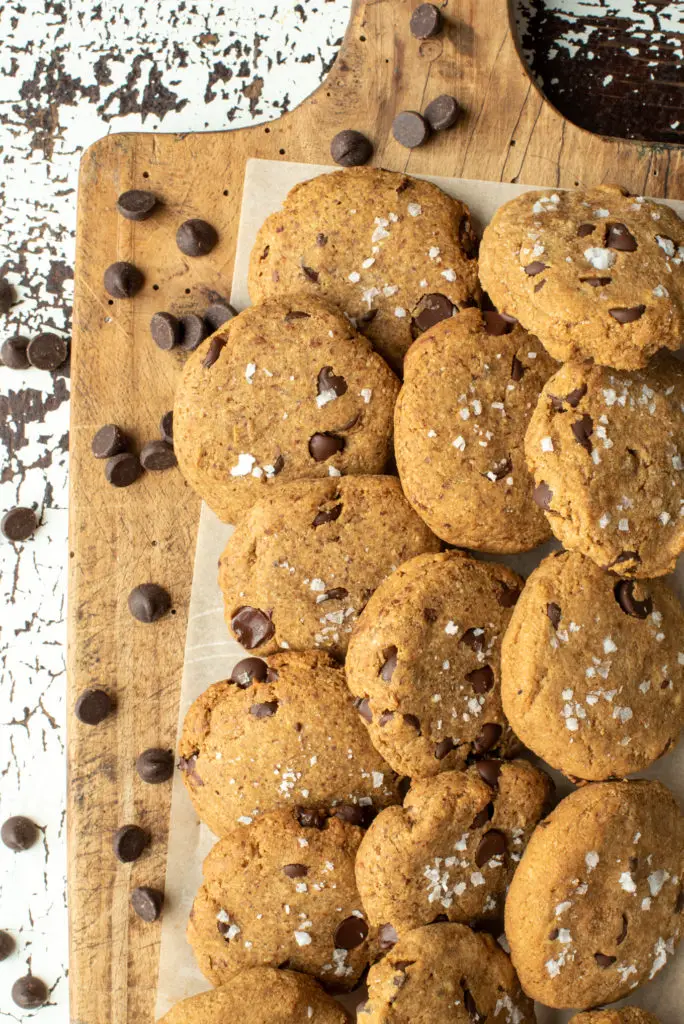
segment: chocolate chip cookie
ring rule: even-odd
[[[157,1024],[310,1024],[350,1024],[350,1019],[341,1005],[328,996],[312,978],[287,970],[278,970],[266,966],[244,971],[232,979],[229,984],[188,998],[177,1003]]]
[[[505,893],[533,829],[546,810],[553,786],[548,776],[525,761],[482,760],[465,771],[445,772],[433,778],[413,781],[403,805],[386,808],[378,815],[363,838],[356,861],[357,884],[370,925],[379,929],[381,946],[387,947],[409,930],[441,919],[465,923],[484,918],[502,918]]]
[[[503,641],[501,659],[503,708],[511,725],[524,744],[558,770],[583,779],[599,780],[642,770],[675,745],[684,721],[684,612],[676,595],[660,580],[625,580],[606,572],[577,552],[552,554],[530,575],[514,611]]]
[[[525,436],[525,453],[535,480],[535,499],[545,512],[554,533],[566,548],[579,550],[600,565],[623,576],[647,578],[671,572],[684,546],[684,364],[665,352],[654,359],[646,370],[627,373],[588,363],[566,363],[546,384]]]
[[[359,716],[366,724],[375,746],[396,770],[410,776],[422,777],[464,766],[468,759],[486,756],[513,756],[519,747],[502,711],[500,691],[500,642],[523,584],[519,577],[503,565],[476,561],[454,550],[442,553],[418,556],[395,571],[376,591],[354,629],[346,663],[347,684],[356,698]]]
[[[224,521],[234,522],[272,486],[298,479],[383,472],[391,450],[392,417],[399,384],[389,367],[335,307],[319,298],[304,294],[269,299],[248,309],[222,326],[189,357],[177,392],[174,411],[174,446],[182,472],[189,483]]]
[[[230,679],[210,686],[188,709],[179,745],[184,781],[199,817],[219,836],[227,834],[239,824],[250,824],[260,815],[280,808],[300,808],[303,823],[319,814],[334,813],[355,824],[367,824],[376,810],[399,800],[396,776],[373,747],[349,696],[342,669],[324,652],[287,653],[264,660],[252,656],[236,664]]]
[[[636,1007],[625,1007],[617,1010],[592,1010],[574,1015],[568,1024],[660,1024],[659,1020],[652,1014]]]
[[[400,372],[403,358],[412,341],[433,324],[452,315],[465,306],[475,305],[479,292],[476,257],[477,242],[471,226],[468,208],[430,183],[403,174],[372,168],[359,167],[322,175],[296,185],[289,193],[280,211],[271,215],[259,230],[250,260],[249,289],[253,303],[272,295],[302,291],[329,299],[345,313],[395,370]]]
[[[307,827],[293,809],[262,816],[250,826],[240,826],[216,844],[203,864],[204,881],[195,899],[186,934],[202,973],[215,985],[223,984],[247,966],[264,965],[286,967],[315,977],[336,991],[354,988],[375,949],[357,889],[354,872],[355,856],[364,831],[337,818],[319,819]]]
[[[510,944],[512,960],[526,994],[550,1007],[585,1009],[620,999],[658,974],[674,951],[680,936],[683,901],[684,821],[670,792],[659,781],[598,782],[579,789],[564,799],[534,832],[512,881],[505,907],[506,935]]]
[[[380,476],[292,482],[274,490],[246,514],[229,540],[218,567],[227,625],[243,647],[263,655],[281,649],[306,650],[313,648],[326,649],[339,658],[345,654],[353,624],[376,587],[404,561],[424,551],[438,551],[440,543],[405,501],[397,478]]]
[[[629,195],[613,184],[588,189],[550,192],[528,192],[501,206],[484,232],[480,254],[480,278],[497,307],[518,318],[523,325],[539,337],[552,356],[562,361],[592,359],[601,364],[629,370],[645,366],[649,358],[661,347],[678,349],[684,330],[684,224],[669,207]]]
[[[535,338],[494,311],[464,310],[458,317],[443,321],[424,334],[409,350],[404,364],[404,381],[395,412],[395,442],[397,463],[404,493],[416,511],[440,538],[458,546],[493,552],[517,552],[531,549],[549,538],[551,530],[533,499],[533,481],[526,464],[523,447],[524,434],[543,385],[558,367]]]
[[[523,993],[508,957],[488,934],[476,933],[461,924],[441,923],[409,931],[370,971],[368,977],[369,998],[364,1008],[359,1008],[358,1021],[364,1024],[472,1024],[486,1020],[488,1024],[535,1024],[534,1006]]]

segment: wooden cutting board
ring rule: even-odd
[[[153,1019],[160,926],[141,923],[129,909],[130,890],[137,885],[163,886],[170,786],[145,786],[134,771],[135,756],[148,746],[173,746],[199,502],[176,471],[146,475],[129,489],[117,490],[104,483],[103,465],[90,455],[91,435],[105,422],[119,423],[139,444],[156,436],[161,415],[170,408],[183,357],[159,351],[149,339],[149,319],[156,310],[203,311],[215,295],[229,294],[245,163],[251,156],[330,164],[329,141],[341,128],[356,127],[375,141],[375,164],[401,171],[562,187],[617,181],[635,193],[684,199],[684,161],[681,148],[623,142],[590,135],[565,121],[542,97],[523,66],[510,31],[507,0],[446,0],[446,29],[440,37],[422,42],[410,37],[409,19],[414,0],[354,0],[351,20],[341,51],[325,83],[297,109],[269,125],[218,133],[182,135],[112,134],[88,149],[82,161],[79,194],[72,368],[68,698],[70,713],[77,696],[87,685],[103,685],[116,696],[117,713],[97,728],[83,726],[70,715],[68,824],[71,1014],[76,1024],[145,1024]],[[420,109],[443,91],[456,95],[467,112],[458,126],[413,152],[402,148],[391,137],[391,120],[401,109]],[[134,622],[125,605],[130,588],[147,580],[164,584],[174,597],[174,612],[152,627]],[[203,217],[217,227],[221,241],[210,257],[190,261],[181,255],[174,242],[177,224],[191,216]],[[146,287],[133,301],[111,301],[102,286],[103,269],[116,260],[129,260],[145,271]],[[148,187],[164,200],[160,213],[142,225],[126,221],[115,212],[115,198],[126,189]],[[120,865],[110,846],[115,829],[128,822],[142,823],[154,837],[148,852],[134,865]]]

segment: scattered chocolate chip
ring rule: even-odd
[[[535,284],[533,289],[534,293],[537,293],[542,290],[546,283],[546,279],[543,279]]]
[[[415,38],[422,39],[431,38],[439,34],[442,28],[442,18],[440,10],[434,5],[429,3],[422,3],[412,13],[410,21],[410,29],[411,33]]]
[[[591,234],[595,231],[596,225],[589,223],[585,223],[578,226],[577,237],[585,237]]]
[[[373,719],[372,712],[370,707],[368,698],[356,698],[354,701],[354,706],[363,719],[370,724]]]
[[[512,359],[511,372],[511,377],[514,382],[519,382],[522,378],[525,372],[525,365],[520,361],[515,354]]]
[[[203,318],[211,334],[217,330],[227,322],[238,315],[234,307],[230,304],[226,302],[218,302],[212,304],[205,312]]]
[[[475,652],[480,653],[484,650],[486,641],[485,636],[485,632],[483,627],[472,627],[465,631],[463,635],[460,639],[460,643],[465,643],[469,648]]]
[[[492,819],[494,812],[494,804],[490,801],[474,818],[470,827],[473,830],[481,828],[485,825]]]
[[[319,595],[318,602],[332,600],[343,600],[348,597],[348,591],[344,588],[338,587],[340,588],[334,588]]]
[[[20,542],[28,540],[35,532],[38,526],[38,519],[33,509],[25,507],[16,507],[7,511],[0,521],[0,531],[9,541]]]
[[[605,246],[617,251],[632,252],[637,251],[637,242],[624,223],[606,223],[607,233]]]
[[[447,297],[440,293],[428,293],[421,299],[412,318],[411,325],[414,338],[426,331],[437,323],[454,315],[457,309]]]
[[[318,233],[316,237],[316,243],[319,247],[323,247],[327,244],[328,240],[328,236],[323,233]]]
[[[500,760],[489,759],[476,762],[477,770],[484,781],[493,788],[497,788],[502,767],[502,763]]]
[[[172,445],[163,440],[151,440],[144,445],[140,453],[140,462],[144,469],[148,471],[162,471],[175,467],[177,464],[176,456]]]
[[[194,351],[207,336],[207,328],[204,320],[199,316],[195,314],[187,314],[182,317],[180,322],[181,328],[181,333],[180,348],[184,351]]]
[[[504,855],[506,851],[506,838],[504,834],[497,830],[490,830],[482,837],[475,855],[475,862],[478,867],[483,867],[492,857]]]
[[[0,314],[6,314],[12,306],[14,299],[14,291],[12,287],[5,278],[0,278]]]
[[[276,700],[266,702],[256,703],[250,706],[249,713],[253,716],[258,719],[268,718],[274,716],[278,709],[280,703]]]
[[[275,628],[270,614],[259,609],[249,606],[241,606],[234,613],[231,620],[231,626],[239,642],[247,649],[253,649],[269,641],[275,635]]]
[[[0,832],[0,837],[5,846],[15,852],[22,852],[30,848],[35,842],[38,836],[38,829],[34,822],[23,816],[14,816],[7,819],[2,825]]]
[[[520,589],[517,587],[510,587],[504,583],[501,583],[501,588],[497,595],[497,601],[501,607],[507,608],[515,606],[520,596]]]
[[[51,332],[43,332],[30,340],[26,350],[26,355],[31,366],[44,370],[53,371],[60,367],[66,360],[68,353],[68,343],[65,339]]]
[[[465,679],[470,682],[475,693],[482,694],[489,692],[494,685],[494,673],[491,667],[486,665],[481,668],[476,669],[466,674]]]
[[[447,737],[437,742],[434,749],[434,755],[437,760],[443,760],[454,748],[454,743],[452,737]]]
[[[535,276],[542,272],[543,270],[548,269],[547,265],[540,261],[534,261],[524,267],[525,273],[529,276]]]
[[[622,551],[616,558],[607,568],[612,568],[617,565],[622,565],[626,562],[634,562],[636,566],[641,562],[641,558],[637,551]]]
[[[541,481],[535,488],[533,492],[533,499],[538,506],[543,510],[548,510],[551,501],[553,497],[553,492],[545,481]]]
[[[616,962],[616,957],[598,952],[594,954],[594,958],[598,966],[605,969],[611,966]]]
[[[345,167],[360,166],[366,164],[373,154],[373,146],[369,139],[360,132],[350,129],[346,129],[335,135],[331,141],[330,150],[331,156],[335,163]]]
[[[78,720],[85,724],[92,726],[100,724],[113,710],[113,700],[106,691],[96,688],[90,688],[83,691],[76,700],[74,712]]]
[[[138,621],[148,624],[158,620],[168,613],[171,607],[171,598],[167,591],[159,585],[152,583],[145,583],[134,588],[130,593],[128,599],[128,607],[131,614]]]
[[[131,298],[140,291],[144,283],[144,277],[141,271],[133,265],[123,260],[112,264],[105,271],[103,281],[105,289],[113,298],[122,299]]]
[[[394,138],[398,143],[406,148],[416,148],[422,145],[429,137],[430,129],[428,123],[418,112],[409,110],[402,112],[395,116],[392,125],[392,133]]]
[[[396,646],[392,645],[382,651],[382,655],[384,660],[379,672],[380,677],[386,682],[390,681],[396,668],[398,651]]]
[[[493,463],[492,464],[492,468],[486,473],[480,474],[491,480],[493,476],[493,482],[497,482],[510,474],[512,469],[512,463],[510,457],[506,457]]]
[[[174,766],[174,759],[172,750],[162,748],[148,748],[139,755],[136,761],[136,769],[141,780],[147,784],[158,785],[170,780],[173,774]]]
[[[173,315],[167,312],[157,312],[152,317],[150,323],[150,330],[152,338],[156,345],[161,349],[165,351],[169,351],[180,343],[182,335],[182,329],[180,321]]]
[[[200,786],[204,785],[203,780],[196,769],[196,765],[198,757],[198,752],[194,752],[189,758],[180,757],[178,764],[178,768],[185,773],[186,776],[193,781],[193,783]]]
[[[324,366],[319,372],[317,380],[317,394],[320,395],[330,391],[334,392],[335,396],[339,397],[346,393],[348,389],[347,383],[344,377],[334,374],[332,366]]]
[[[421,724],[419,719],[415,714],[406,713],[402,715],[403,721],[417,732],[419,736],[422,735]]]
[[[49,995],[48,989],[46,985],[41,979],[31,975],[27,975],[18,979],[13,985],[11,991],[12,999],[16,1005],[23,1009],[36,1009],[43,1005],[47,1002]]]
[[[315,528],[334,521],[338,519],[341,514],[343,507],[341,503],[329,509],[322,510],[317,513],[312,522],[312,527]]]
[[[314,269],[304,265],[302,265],[301,269],[306,277],[313,283],[317,283],[319,278],[319,273]]]
[[[642,304],[635,307],[627,308],[611,308],[607,311],[616,321],[622,324],[630,323],[640,319],[646,310],[646,306]]]
[[[356,948],[364,942],[368,934],[368,925],[364,919],[352,915],[341,922],[337,927],[334,934],[334,942],[335,948],[349,950]]]
[[[162,416],[159,427],[161,438],[169,444],[173,444],[173,412],[171,409]]]
[[[559,605],[553,602],[547,604],[546,609],[546,613],[554,629],[557,630],[562,616],[562,611]]]
[[[138,825],[124,825],[116,832],[113,838],[113,850],[118,860],[123,863],[129,863],[138,859],[149,844],[150,838],[149,834]]]
[[[378,933],[378,938],[380,949],[385,950],[389,949],[397,943],[399,939],[398,933],[392,924],[386,923],[379,926]]]
[[[263,659],[255,657],[248,657],[238,662],[234,667],[231,673],[231,681],[235,683],[240,689],[245,689],[252,685],[253,682],[266,682],[268,675],[268,665]]]
[[[424,116],[432,130],[436,132],[449,129],[455,125],[459,118],[461,111],[460,107],[457,101],[453,96],[446,94],[442,94],[429,103],[424,112]]]
[[[495,310],[485,310],[482,315],[484,320],[486,333],[493,336],[499,336],[506,335],[512,332],[517,321],[511,318],[507,317]],[[512,379],[520,379],[515,377]],[[514,362],[516,361],[514,356]]]
[[[102,459],[109,458],[122,452],[126,449],[128,443],[125,435],[121,429],[115,424],[107,424],[99,429],[94,436],[91,443],[91,450],[95,458]]]
[[[345,439],[335,434],[328,432],[314,433],[310,439],[308,447],[310,455],[315,461],[320,462],[325,461],[345,448]]]
[[[282,871],[288,878],[292,879],[304,877],[308,874],[308,867],[299,863],[293,863],[283,866]]]
[[[473,744],[474,753],[477,755],[485,753],[494,747],[498,742],[502,733],[502,727],[494,723],[486,723],[474,741]]]
[[[147,923],[152,923],[158,920],[161,915],[164,899],[164,894],[159,890],[144,886],[133,889],[131,896],[131,905],[137,916]]]
[[[176,244],[182,253],[190,257],[200,257],[206,255],[213,250],[218,241],[218,235],[213,226],[201,219],[193,218],[182,223],[179,227],[176,234]]]
[[[12,369],[26,369],[29,365],[29,361],[27,355],[27,347],[29,343],[29,339],[22,336],[13,336],[4,341],[0,350],[0,355],[3,365]]]
[[[377,308],[367,310],[358,317],[358,323],[361,324],[366,325],[374,320],[378,312]]]
[[[293,321],[293,320],[308,319],[310,318],[310,314],[303,311],[293,310],[289,310],[285,315],[282,320],[287,323]]]
[[[116,203],[116,207],[119,213],[125,218],[132,221],[143,221],[149,218],[157,205],[157,198],[151,191],[133,189],[125,192],[120,195]]]
[[[15,948],[15,941],[11,935],[4,931],[0,931],[0,963],[6,959],[11,955]]]
[[[281,472],[284,467],[285,463],[284,457],[280,453],[275,459],[273,463],[273,476],[277,475]]]
[[[315,828],[320,831],[326,828],[327,820],[324,814],[316,810],[299,806],[295,808],[295,815],[300,826],[306,828]]]
[[[141,475],[143,471],[139,458],[134,453],[122,452],[109,459],[105,466],[105,476],[108,482],[116,487],[126,487],[135,482]]]
[[[587,385],[582,383],[578,388],[574,389],[565,396],[565,400],[572,408],[576,408],[581,400],[587,392]]]
[[[623,942],[627,935],[628,929],[628,921],[627,917],[623,912],[622,917],[622,926],[621,931],[616,940],[616,944],[619,945]]]
[[[648,595],[643,601],[639,601],[634,598],[634,589],[635,585],[634,581],[622,580],[614,586],[614,596],[624,613],[639,619],[645,619],[653,612],[653,605],[652,598]]]
[[[376,813],[372,807],[361,807],[357,805],[348,804],[344,804],[334,808],[334,816],[347,823],[360,827],[368,828]]]
[[[388,710],[383,711],[378,720],[379,727],[383,727],[391,721],[394,717],[394,712]]]
[[[611,283],[612,279],[611,277],[580,277],[580,283],[585,283],[592,287],[602,287]]]
[[[576,441],[591,455],[593,447],[591,440],[591,435],[593,431],[593,420],[588,414],[584,414],[581,419],[575,422],[571,426],[571,430]]]

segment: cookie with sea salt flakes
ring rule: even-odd
[[[528,192],[501,206],[484,233],[480,253],[480,279],[497,307],[514,316],[539,338],[553,357],[563,361],[587,359],[626,370],[644,366],[659,348],[678,349],[684,330],[684,224],[671,208],[639,197],[632,197],[613,184],[588,189],[552,192]]]
[[[174,444],[180,467],[186,479],[222,520],[233,523],[270,488],[295,479],[383,472],[391,450],[392,417],[399,384],[389,367],[334,306],[308,294],[271,298],[238,314],[198,347],[186,363],[174,406]]]
[[[451,316],[465,306],[475,305],[479,294],[476,257],[477,245],[467,206],[442,192],[436,185],[402,174],[364,166],[322,175],[296,185],[287,195],[281,210],[271,215],[260,228],[250,259],[249,290],[253,303],[275,294],[302,291],[328,299],[344,312],[395,370],[400,372],[404,355],[414,339],[433,324]]]
[[[672,795],[659,781],[600,782],[584,786],[565,798],[534,832],[511,883],[505,907],[505,932],[510,945],[512,960],[526,994],[549,1007],[585,1009],[616,1001],[658,974],[674,951],[680,936],[683,906],[682,873],[684,866],[684,820]]]
[[[404,492],[411,505],[441,539],[458,546],[493,552],[517,552],[530,549],[550,538],[549,526],[533,499],[533,482],[524,460],[523,437],[543,384],[558,367],[535,338],[494,311],[465,310],[457,317],[441,322],[423,335],[409,350],[404,365],[404,381],[395,410],[395,445],[397,464]]]
[[[178,1002],[157,1024],[311,1024],[350,1024],[350,1019],[343,1007],[324,992],[312,978],[287,970],[262,967],[244,971],[230,980],[230,984],[192,996]]]
[[[578,1014],[572,1017],[569,1024],[660,1024],[659,1019],[647,1011],[634,1007],[625,1007],[617,1010],[592,1010]]]
[[[463,772],[446,772],[433,778],[413,781],[403,805],[389,807],[378,814],[363,838],[356,858],[356,879],[370,925],[378,928],[381,946],[389,946],[410,929],[444,919],[465,923],[479,919],[502,918],[506,890],[533,829],[546,810],[553,788],[550,778],[526,761],[481,760]]]
[[[358,1009],[358,1024],[475,1024],[486,1020],[488,1024],[535,1024],[534,1007],[523,992],[509,959],[490,935],[474,932],[460,923],[440,923],[409,931],[380,961],[371,967],[368,976],[368,1001]]]
[[[555,768],[582,779],[599,780],[643,770],[675,745],[684,722],[684,612],[677,597],[662,580],[624,580],[604,571],[580,554],[563,552],[547,557],[527,580],[503,640],[501,660],[503,708],[512,727],[524,744]]]
[[[353,632],[345,666],[348,686],[357,699],[358,713],[366,724],[374,744],[394,769],[412,777],[423,777],[462,767],[472,758],[487,756],[514,756],[520,747],[503,714],[500,691],[500,644],[523,584],[518,576],[502,565],[474,560],[454,551],[421,555],[401,566],[375,591]]]
[[[684,363],[663,352],[644,370],[627,373],[589,363],[566,363],[545,385],[524,437],[526,458],[535,480],[534,498],[545,512],[554,533],[567,549],[577,549],[603,567],[627,577],[649,578],[671,572],[684,544]]]
[[[320,828],[301,825],[295,810],[284,810],[258,818],[253,825],[238,827],[214,846],[202,865],[204,881],[195,898],[186,934],[201,971],[215,985],[223,984],[245,968],[258,965],[281,966],[313,976],[333,990],[353,989],[376,949],[355,883],[354,862],[363,831],[358,827],[335,818],[320,821]]]
[[[251,825],[260,815],[282,808],[297,807],[302,823],[314,823],[329,813],[356,824],[367,824],[378,809],[399,801],[398,779],[374,748],[351,702],[342,670],[325,652],[312,651],[300,653],[286,652],[267,659],[247,657],[234,666],[230,679],[213,684],[189,707],[179,742],[180,763],[185,784],[199,818],[218,836],[226,835],[239,824]]]
[[[380,476],[294,482],[283,485],[248,511],[229,540],[219,562],[219,583],[223,593],[226,623],[243,647],[263,655],[282,648],[295,650],[326,649],[339,658],[344,657],[353,624],[377,586],[403,562],[421,552],[439,550],[439,542],[405,500],[397,478]]]

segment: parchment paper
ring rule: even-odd
[[[156,1016],[162,1016],[175,1002],[211,987],[198,970],[184,934],[195,893],[201,883],[201,865],[216,839],[207,827],[198,822],[178,771],[173,786],[166,882],[166,904],[163,916]],[[224,622],[221,596],[217,582],[217,561],[233,528],[222,523],[203,505],[200,520],[189,613],[179,717],[179,730],[189,705],[211,683],[229,677],[232,667],[246,652],[230,637]],[[248,259],[258,229],[267,216],[279,208],[290,188],[298,182],[335,169],[331,167],[251,159],[247,164],[231,298],[232,303],[239,311],[250,304],[247,286]],[[656,1013],[664,1024],[682,1024],[681,1009],[684,1005],[684,953],[680,953],[654,980],[618,1006],[632,1003]],[[499,205],[534,186],[430,177],[442,189],[468,203],[477,229],[483,228]],[[684,744],[680,743],[676,750],[643,775],[662,779],[684,805]],[[490,556],[527,576],[554,543],[532,552],[512,557]],[[572,1014],[537,1006],[538,1024],[566,1024]],[[684,559],[680,561],[671,582],[684,601]],[[563,795],[572,788],[561,776],[547,768]],[[684,202],[673,201],[668,203],[684,218]],[[350,1009],[363,999],[357,993],[345,1002]]]

